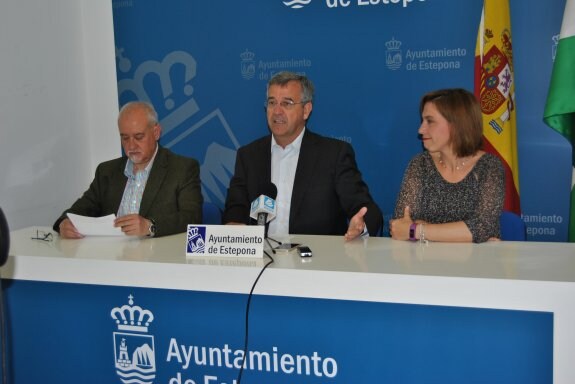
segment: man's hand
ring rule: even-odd
[[[73,224],[70,219],[66,218],[60,222],[59,227],[59,231],[60,235],[62,238],[71,239],[79,239],[85,237],[80,233],[78,232],[76,228]]]
[[[367,211],[367,207],[363,207],[351,218],[348,229],[344,237],[346,241],[351,240],[362,234],[365,228],[365,224],[364,217]]]
[[[123,233],[130,236],[145,236],[149,235],[149,228],[151,224],[150,220],[147,219],[137,214],[130,214],[128,215],[122,216],[115,219],[114,224],[115,227],[120,227]]]

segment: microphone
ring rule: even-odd
[[[8,257],[10,241],[10,235],[7,220],[1,208],[0,209],[0,266],[3,266],[6,262]]]
[[[264,225],[270,221],[275,218],[277,209],[275,199],[277,195],[277,188],[272,182],[262,188],[262,192],[259,197],[254,200],[251,204],[250,213],[250,217],[256,220],[258,225]]]

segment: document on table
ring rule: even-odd
[[[87,236],[125,236],[120,227],[114,227],[115,214],[111,214],[103,217],[89,217],[70,213],[66,213],[68,217],[72,222],[80,234]]]

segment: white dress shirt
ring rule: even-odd
[[[276,205],[277,209],[275,219],[271,220],[269,225],[268,234],[279,236],[289,234],[289,219],[292,193],[302,140],[305,131],[305,127],[298,137],[291,143],[284,148],[277,144],[272,134],[271,149],[271,181],[276,185],[278,192],[276,199]]]

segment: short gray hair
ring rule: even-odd
[[[144,110],[147,116],[149,126],[152,127],[158,124],[158,116],[152,104],[148,102],[144,101],[131,101],[122,106],[119,113],[118,121],[122,115],[127,111],[136,109],[140,109]]]
[[[292,72],[286,71],[276,73],[268,82],[267,87],[268,91],[271,85],[278,85],[282,86],[286,85],[289,81],[294,81],[298,82],[301,86],[302,90],[302,98],[301,102],[312,102],[314,95],[314,87],[312,82],[306,76],[302,75]]]

